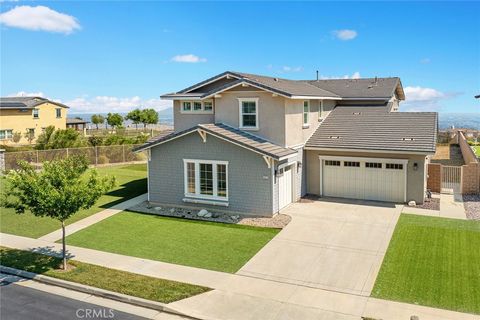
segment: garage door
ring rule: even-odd
[[[322,188],[321,193],[324,196],[358,199],[394,202],[405,202],[406,182],[406,169],[407,161],[399,159],[356,158],[339,158],[329,157],[327,158],[321,158],[321,184]]]
[[[292,185],[292,166],[288,166],[283,168],[279,169],[279,174],[280,174],[278,179],[279,183],[279,209],[283,208],[292,202],[292,194],[293,190]]]

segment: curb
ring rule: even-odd
[[[56,286],[80,292],[85,293],[104,298],[130,304],[158,311],[182,316],[196,320],[202,320],[202,319],[180,312],[168,306],[164,303],[158,302],[123,294],[94,287],[63,280],[26,271],[0,265],[0,272],[3,273],[29,279],[42,283]]]

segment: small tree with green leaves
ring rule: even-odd
[[[108,125],[109,125],[114,129],[121,126],[123,123],[123,118],[120,114],[116,113],[108,113],[106,120],[107,120]]]
[[[13,133],[13,138],[12,138],[15,143],[17,143],[21,140],[22,134],[21,136],[21,132],[17,131]]]
[[[73,156],[66,159],[44,162],[42,171],[36,171],[33,166],[24,161],[19,163],[20,169],[9,172],[7,176],[7,189],[4,195],[5,207],[12,208],[19,214],[24,214],[28,209],[33,215],[41,217],[47,216],[60,221],[62,229],[62,246],[63,270],[67,270],[65,231],[65,221],[82,209],[87,209],[93,206],[100,197],[114,186],[116,179],[108,177],[100,177],[94,169],[87,174],[88,162],[85,156]]]
[[[144,127],[144,129],[146,128],[147,124],[154,124],[158,123],[159,118],[158,113],[153,109],[145,109],[141,111],[140,116],[140,122],[143,123]]]
[[[142,111],[138,108],[131,111],[126,115],[125,119],[130,120],[131,120],[133,124],[135,124],[137,130],[138,128],[138,124],[141,123],[142,117]]]
[[[33,130],[29,129],[27,129],[24,135],[24,136],[27,140],[29,143],[30,145],[35,138],[35,135]]]
[[[105,117],[99,114],[93,114],[91,117],[91,122],[96,125],[96,129],[98,130],[99,128],[99,124],[103,124],[105,121]]]

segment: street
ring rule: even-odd
[[[33,320],[88,319],[104,319],[127,320],[137,320],[146,319],[126,313],[104,307],[75,300],[18,285],[12,283],[2,282],[0,285],[0,318],[3,320],[24,320],[29,319]]]

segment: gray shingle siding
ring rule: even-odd
[[[149,164],[149,200],[154,203],[197,207],[226,212],[239,212],[247,214],[269,216],[274,212],[272,194],[272,177],[271,172],[261,155],[215,137],[208,135],[206,143],[203,143],[201,138],[196,131],[166,143],[151,148],[151,160]],[[228,187],[229,207],[224,207],[199,204],[184,203],[184,166],[183,159],[217,160],[228,161]]]

